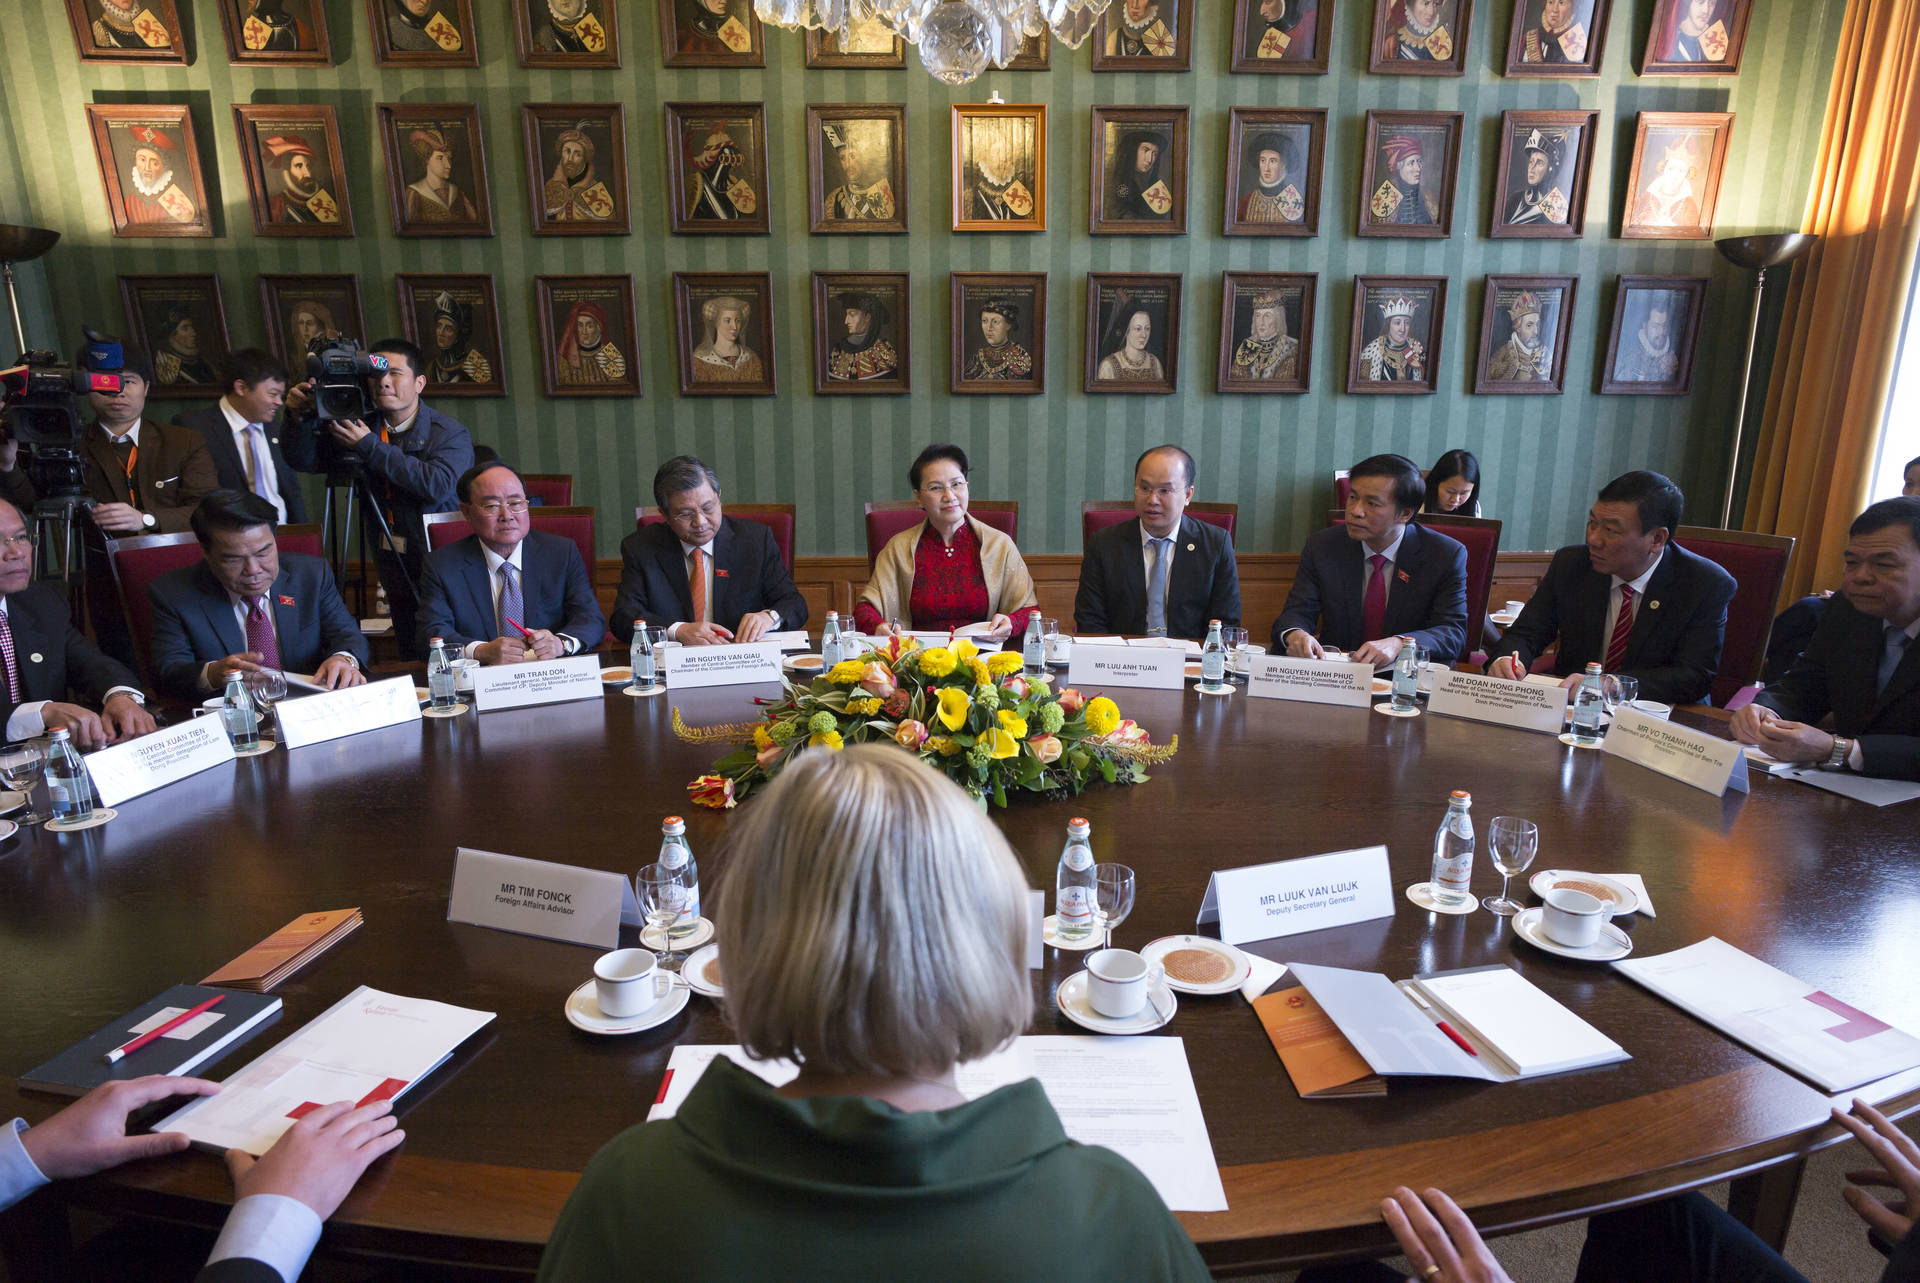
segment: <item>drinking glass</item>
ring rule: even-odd
[[[1499,916],[1511,916],[1521,911],[1523,906],[1509,896],[1508,887],[1511,876],[1522,873],[1531,865],[1537,852],[1539,832],[1536,823],[1522,818],[1496,815],[1491,821],[1488,832],[1488,849],[1495,868],[1503,875],[1503,885],[1500,897],[1483,899],[1483,907]]]
[[[1048,618],[1043,620],[1042,628],[1043,640],[1043,665],[1052,666],[1057,662],[1055,658],[1059,640],[1059,620]]]
[[[261,668],[247,673],[244,678],[244,684],[260,709],[263,721],[273,718],[275,706],[287,695],[288,685],[284,672],[277,669]]]
[[[1244,675],[1243,667],[1246,662],[1244,649],[1249,639],[1249,632],[1245,627],[1223,627],[1222,640],[1228,652],[1228,682],[1233,681],[1237,675]]]
[[[1638,696],[1638,681],[1635,677],[1618,674],[1606,674],[1602,681],[1602,691],[1609,713],[1615,712],[1619,707],[1632,703]]]
[[[45,754],[33,743],[20,743],[7,746],[0,754],[0,778],[8,789],[21,793],[27,803],[27,808],[19,817],[19,822],[24,825],[40,823],[49,817],[36,812],[32,806],[32,788],[40,779]]]
[[[684,871],[655,862],[641,869],[637,878],[643,912],[648,924],[661,934],[665,947],[659,956],[659,964],[663,970],[678,972],[685,960],[685,955],[673,949],[672,929],[685,913],[691,898]]]
[[[1099,863],[1094,866],[1095,880],[1095,910],[1096,926],[1104,932],[1104,947],[1111,948],[1113,929],[1126,919],[1134,906],[1135,894],[1135,874],[1133,868],[1115,863]]]

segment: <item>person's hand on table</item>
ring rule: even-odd
[[[998,642],[1004,642],[1010,637],[1013,630],[1011,617],[1003,613],[995,613],[989,622],[989,628],[985,635],[986,639]]]
[[[332,1215],[368,1166],[406,1139],[391,1114],[391,1100],[381,1100],[357,1108],[350,1102],[337,1102],[309,1112],[284,1133],[265,1155],[258,1159],[239,1150],[227,1150],[226,1159],[238,1199],[262,1193],[294,1198],[314,1211],[323,1222]]]
[[[681,645],[694,646],[714,645],[732,641],[734,637],[731,631],[715,623],[688,623],[680,625],[676,639]]]
[[[68,728],[74,747],[81,749],[97,748],[111,742],[100,715],[78,705],[50,701],[42,709],[43,723],[48,731],[61,727]]]
[[[534,657],[524,637],[515,636],[499,638],[477,644],[473,656],[484,665],[510,664],[528,661]]]
[[[320,664],[314,676],[315,682],[330,691],[365,684],[366,678],[356,663],[345,654],[336,654],[328,657]]]
[[[98,1086],[44,1122],[30,1128],[20,1139],[27,1153],[41,1173],[53,1180],[83,1177],[138,1159],[185,1151],[190,1143],[186,1134],[171,1132],[132,1136],[126,1134],[127,1117],[137,1109],[176,1096],[207,1096],[219,1092],[219,1084],[198,1078],[152,1075],[110,1082]]]
[[[757,641],[773,629],[773,618],[765,612],[752,612],[741,617],[732,639],[742,644]]]
[[[114,502],[103,502],[94,504],[90,511],[93,522],[101,530],[109,533],[120,534],[138,533],[145,529],[144,513],[129,504]]]
[[[1288,657],[1310,659],[1324,659],[1324,649],[1317,639],[1304,629],[1294,629],[1286,634],[1284,638],[1285,651]]]
[[[1749,741],[1777,760],[1792,762],[1824,762],[1832,755],[1835,736],[1812,725],[1781,719],[1777,715],[1759,720],[1754,730],[1754,738]]]
[[[550,660],[562,657],[565,653],[565,642],[557,634],[545,629],[533,629],[524,639],[531,659]]]
[[[1851,1113],[1833,1109],[1833,1120],[1850,1132],[1882,1166],[1876,1168],[1848,1171],[1844,1176],[1849,1183],[1842,1192],[1846,1202],[1871,1228],[1881,1233],[1889,1242],[1898,1243],[1912,1230],[1916,1216],[1920,1211],[1920,1145],[1875,1109],[1856,1097]],[[1897,1190],[1901,1196],[1900,1207],[1894,1208],[1862,1187],[1873,1187]]]
[[[1560,680],[1559,684],[1561,688],[1571,692],[1580,686],[1584,680],[1585,674],[1584,672],[1571,674]]]
[[[1349,657],[1350,662],[1365,662],[1377,669],[1387,667],[1394,663],[1402,648],[1401,638],[1391,637],[1366,642],[1356,649]]]
[[[328,433],[337,441],[344,445],[351,446],[356,445],[370,434],[370,430],[365,423],[358,420],[333,420],[327,424]]]
[[[1429,1188],[1421,1195],[1402,1185],[1381,1204],[1382,1215],[1411,1264],[1414,1278],[1435,1283],[1512,1283],[1464,1212],[1441,1189]]]
[[[262,671],[262,656],[259,652],[243,651],[211,661],[203,665],[201,676],[203,686],[212,691],[218,692],[224,689],[227,671],[231,669],[239,669],[243,674]]]
[[[1526,674],[1516,657],[1512,655],[1503,655],[1494,660],[1487,670],[1488,674],[1501,679],[1518,681],[1523,680]]]
[[[890,637],[895,635],[895,631],[891,624],[885,621],[882,621],[874,627],[872,635],[876,637]]]
[[[108,743],[118,742],[154,732],[158,729],[158,723],[144,705],[124,693],[111,695],[104,703],[101,719]]]

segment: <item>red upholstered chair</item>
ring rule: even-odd
[[[153,614],[147,595],[147,587],[165,573],[200,562],[202,554],[196,538],[190,531],[170,534],[144,535],[105,541],[110,568],[138,658],[150,689],[155,685],[150,660]]]
[[[589,578],[593,576],[595,551],[594,532],[595,509],[590,506],[575,507],[538,507],[529,509],[531,529],[571,539],[580,550]],[[462,513],[425,514],[424,519],[430,550],[436,550],[455,542],[472,532]]]
[[[1729,604],[1724,647],[1710,696],[1713,704],[1725,707],[1742,689],[1757,680],[1763,666],[1768,640],[1795,542],[1792,537],[1701,527],[1681,526],[1674,531],[1674,541],[1687,550],[1716,562],[1736,580],[1736,591]]]
[[[320,526],[313,524],[293,524],[278,526],[275,533],[276,542],[280,552],[314,556],[324,556]]]
[[[430,552],[458,541],[473,532],[462,513],[455,511],[423,515]]]
[[[865,504],[865,520],[870,570],[877,562],[878,554],[890,539],[920,522],[925,514],[916,501],[873,501]],[[1017,542],[1018,501],[976,500],[969,502],[968,513],[983,523],[1000,531]]]
[[[1335,507],[1342,511],[1346,508],[1350,495],[1349,469],[1341,469],[1334,472],[1333,489],[1335,501]]]
[[[1467,551],[1466,589],[1467,625],[1465,660],[1484,665],[1485,658],[1481,645],[1488,602],[1494,577],[1502,526],[1501,520],[1421,512],[1416,521],[1463,543]]]
[[[571,506],[575,479],[569,474],[522,474],[521,479],[529,499],[537,499],[540,506],[551,507]]]
[[[1083,549],[1095,534],[1108,527],[1122,523],[1135,515],[1131,499],[1118,501],[1087,501],[1082,504]],[[1238,503],[1213,503],[1191,502],[1186,509],[1196,520],[1223,528],[1228,533],[1230,546],[1234,540],[1237,522]]]
[[[757,522],[768,527],[772,533],[784,564],[789,574],[793,571],[796,521],[796,504],[738,504],[723,502],[723,511],[725,515]],[[655,506],[638,506],[635,511],[637,528],[662,523],[665,519]]]

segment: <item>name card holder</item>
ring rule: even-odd
[[[473,671],[473,693],[477,712],[485,712],[603,697],[605,690],[600,678],[600,656],[589,653],[555,660],[483,666]]]
[[[1362,848],[1211,873],[1197,922],[1201,925],[1218,922],[1221,940],[1237,945],[1392,916],[1395,910],[1386,846]]]
[[[1256,656],[1252,665],[1248,689],[1248,696],[1355,707],[1369,707],[1372,701],[1372,672],[1370,664],[1269,656]]]
[[[782,650],[777,643],[741,643],[709,646],[675,646],[664,651],[663,678],[669,689],[678,689],[781,682]]]
[[[1565,723],[1569,692],[1557,684],[1551,686],[1453,671],[1436,673],[1428,704],[1429,712],[1558,736]]]
[[[87,757],[87,767],[103,807],[117,807],[128,800],[223,763],[235,761],[235,753],[218,714],[194,718],[136,739],[98,750]]]
[[[623,925],[641,925],[642,919],[633,883],[623,875],[461,847],[457,849],[447,920],[609,950],[619,947],[619,929]]]
[[[1077,688],[1132,688],[1179,690],[1184,687],[1186,656],[1183,649],[1091,645],[1081,641],[1073,646],[1066,685]]]
[[[1729,790],[1748,793],[1750,785],[1743,746],[1663,719],[1652,717],[1625,706],[1618,708],[1601,746],[1603,752],[1626,760],[1721,797]]]
[[[422,718],[412,678],[399,677],[285,701],[275,705],[275,717],[281,743],[289,750]]]

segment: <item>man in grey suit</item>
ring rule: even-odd
[[[1227,531],[1185,514],[1194,492],[1195,464],[1189,452],[1170,443],[1146,450],[1136,462],[1134,489],[1135,517],[1097,532],[1086,543],[1074,608],[1076,630],[1082,633],[1164,636],[1203,640],[1210,620],[1237,627],[1241,615],[1237,568]]]
[[[195,429],[204,437],[222,489],[254,493],[273,506],[278,524],[305,522],[306,508],[297,473],[288,462],[280,443],[280,418],[289,380],[287,371],[277,358],[263,349],[253,348],[232,351],[221,363],[222,397],[216,406],[179,413],[172,422]]]

